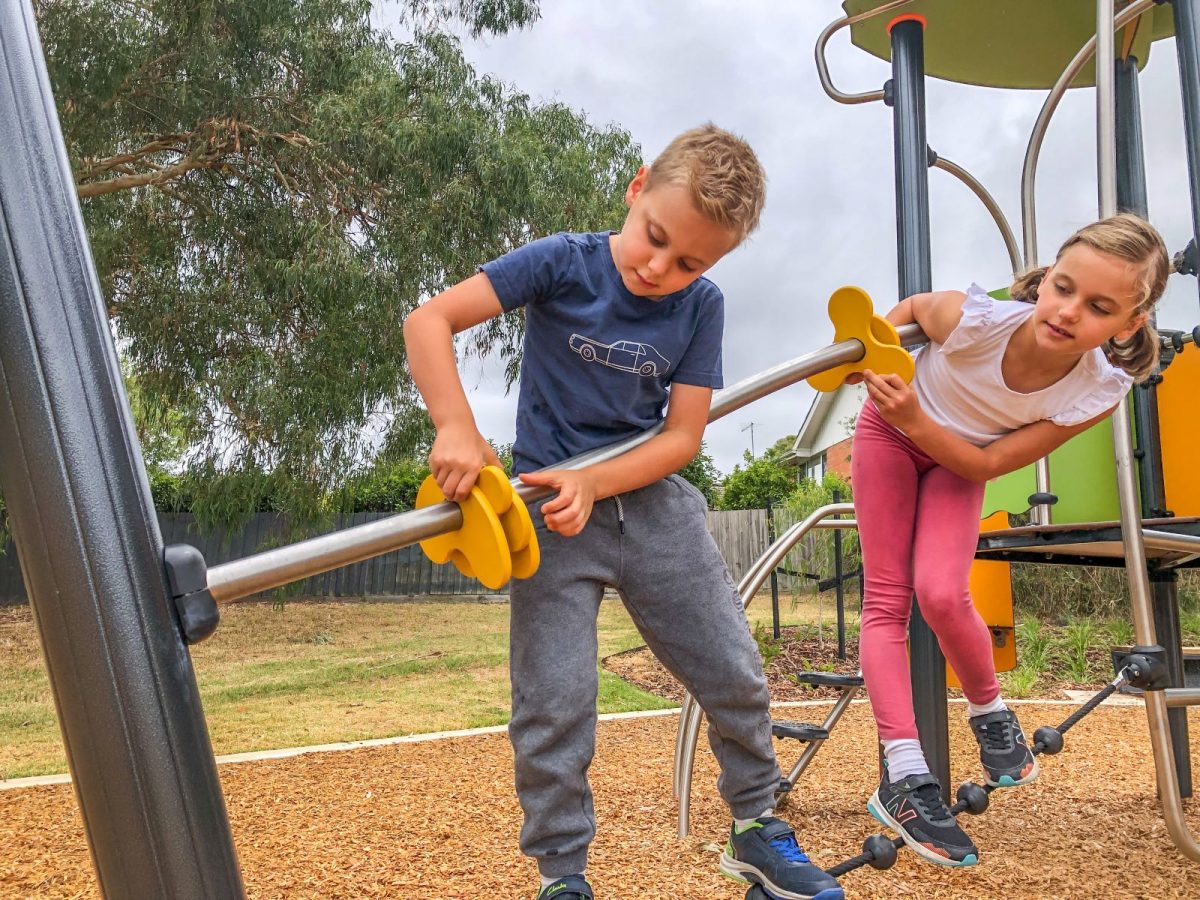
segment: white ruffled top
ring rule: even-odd
[[[961,321],[942,345],[932,342],[917,354],[913,385],[923,408],[934,421],[976,446],[983,446],[1026,425],[1045,419],[1064,426],[1081,423],[1111,408],[1127,394],[1133,382],[1132,376],[1111,364],[1100,348],[1087,352],[1067,375],[1048,387],[1029,393],[1015,392],[1005,383],[1000,366],[1011,335],[1035,311],[1032,304],[1016,301],[997,301],[977,285],[972,284],[963,303]]]

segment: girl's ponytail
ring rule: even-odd
[[[1010,299],[1032,304],[1036,304],[1038,296],[1038,289],[1049,267],[1043,266],[1029,269],[1018,275],[1010,287],[1009,292]]]
[[[1144,324],[1131,336],[1127,340],[1110,339],[1105,345],[1104,350],[1113,365],[1124,370],[1140,382],[1150,375],[1158,364],[1161,344],[1160,338],[1150,319],[1148,317]]]

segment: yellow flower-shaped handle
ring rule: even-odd
[[[534,574],[540,561],[540,555],[531,519],[525,504],[515,492],[501,469],[491,466],[484,468],[466,500],[460,503],[464,523],[459,530],[436,536],[420,542],[421,549],[435,563],[452,562],[459,571],[493,589],[501,588],[512,577],[524,578]],[[417,509],[443,502],[447,499],[431,475],[421,484],[416,501]]]
[[[831,294],[828,307],[829,315],[835,327],[835,343],[855,339],[863,344],[865,352],[862,360],[837,366],[809,377],[808,384],[816,390],[826,392],[836,390],[845,380],[848,375],[870,369],[879,374],[898,374],[908,383],[913,377],[915,364],[913,358],[900,344],[900,338],[894,326],[882,316],[874,314],[872,302],[868,294],[859,287],[845,286]]]

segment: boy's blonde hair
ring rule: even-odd
[[[679,134],[651,164],[646,184],[647,191],[660,184],[681,184],[687,187],[698,211],[712,222],[735,233],[739,243],[757,227],[765,198],[765,173],[755,153],[745,141],[711,123]]]
[[[1056,260],[1074,245],[1085,245],[1096,251],[1124,260],[1141,267],[1140,292],[1134,314],[1146,314],[1146,322],[1127,340],[1109,339],[1104,349],[1112,363],[1128,372],[1140,381],[1150,374],[1158,364],[1161,341],[1150,319],[1153,308],[1165,290],[1172,267],[1164,241],[1155,228],[1138,216],[1126,212],[1090,224],[1078,230],[1059,249]],[[1035,304],[1039,287],[1048,267],[1039,267],[1020,274],[1010,289],[1011,298]]]

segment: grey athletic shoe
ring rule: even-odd
[[[1015,714],[1010,709],[969,718],[969,722],[980,748],[980,759],[984,769],[986,782],[993,787],[1009,787],[1023,785],[1035,780],[1039,773],[1039,764],[1026,743],[1025,737]]]
[[[900,835],[908,846],[923,859],[940,865],[957,867],[973,865],[978,862],[979,852],[971,840],[959,826],[943,800],[937,780],[929,773],[909,776],[892,784],[885,770],[876,791],[867,804],[869,812],[880,822]]]

